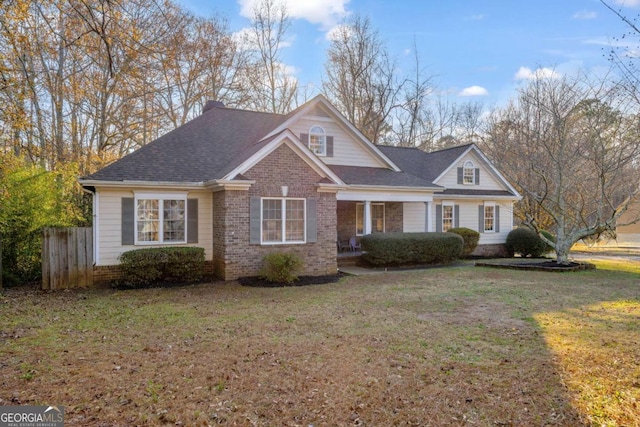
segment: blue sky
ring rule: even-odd
[[[325,52],[328,45],[327,33],[345,18],[354,13],[369,17],[403,72],[413,68],[414,39],[422,64],[433,78],[438,90],[457,102],[478,101],[490,106],[503,104],[514,92],[515,88],[537,72],[565,74],[574,74],[579,70],[603,73],[610,65],[606,55],[610,44],[627,31],[625,25],[598,0],[539,0],[533,1],[511,0],[281,0],[287,2],[290,14],[294,18],[288,39],[289,46],[283,50],[283,61],[291,68],[301,84],[310,86],[313,95],[318,92],[314,87],[320,86],[326,57]],[[182,4],[197,14],[205,16],[219,14],[228,20],[232,31],[239,31],[250,24],[248,18],[254,0],[182,0]],[[640,12],[640,0],[609,0],[610,4],[627,16],[634,17]]]

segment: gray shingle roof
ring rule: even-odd
[[[406,172],[410,173],[427,181],[432,182],[469,148],[473,144],[469,144],[429,153],[423,151],[416,148],[387,146],[378,145],[377,148],[399,167]]]
[[[84,179],[92,180],[119,181],[199,182],[204,182],[223,177],[262,147],[266,142],[258,142],[268,133],[286,120],[289,116],[233,109],[214,107],[192,120]]]
[[[387,186],[410,187],[426,187],[443,188],[433,184],[432,182],[428,181],[409,173],[401,171],[398,172],[388,169],[369,167],[344,166],[340,165],[331,165],[330,167],[347,185],[372,185]]]

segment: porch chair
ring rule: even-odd
[[[349,241],[350,250],[353,251],[361,250],[361,244],[358,244],[355,237],[351,237]]]
[[[339,253],[342,253],[345,249],[351,251],[350,241],[344,240],[343,241],[339,241],[337,242],[338,250]]]

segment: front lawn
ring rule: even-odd
[[[640,401],[640,273],[605,270],[561,274],[468,267],[459,267],[344,278],[335,284],[282,288],[247,288],[231,282],[178,288],[129,291],[96,290],[47,293],[38,291],[8,290],[0,297],[0,405],[52,404],[66,406],[65,426],[199,425],[285,426],[410,425],[435,426],[508,426],[577,425],[639,426]]]

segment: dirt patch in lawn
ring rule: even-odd
[[[459,300],[455,310],[441,311],[437,311],[418,314],[419,320],[436,321],[452,326],[461,325],[474,325],[477,327],[485,327],[493,329],[514,330],[526,329],[533,330],[531,324],[519,318],[513,317],[508,306],[500,302],[494,301],[480,301],[476,300],[472,301]]]

